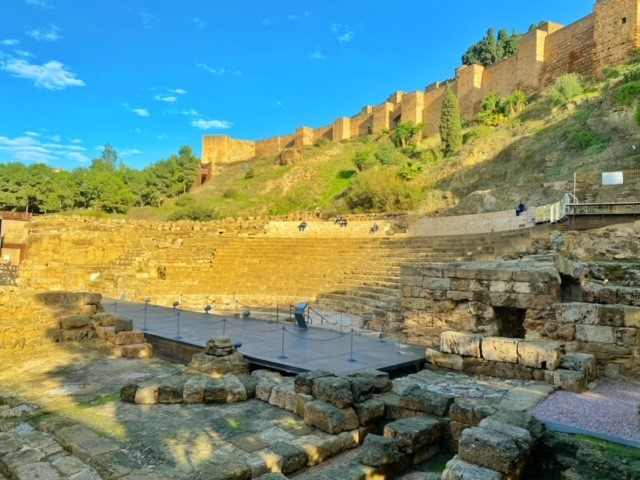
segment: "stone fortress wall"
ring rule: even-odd
[[[491,66],[470,65],[457,68],[454,79],[433,83],[424,90],[408,93],[396,92],[380,105],[366,106],[355,116],[336,118],[331,125],[318,128],[301,127],[293,134],[256,141],[237,140],[227,136],[204,136],[202,150],[202,163],[211,165],[245,161],[251,158],[278,154],[285,148],[310,146],[319,140],[341,141],[379,133],[386,129],[392,129],[401,122],[413,121],[424,125],[423,135],[427,136],[438,132],[442,100],[446,86],[450,86],[459,99],[463,119],[472,119],[479,109],[482,99],[494,92],[504,96],[518,89],[531,93],[543,90],[561,75],[574,72],[589,77],[599,77],[603,68],[624,62],[634,54],[640,45],[638,34],[640,0],[597,0],[593,13],[565,27],[551,21],[522,36],[518,53]]]

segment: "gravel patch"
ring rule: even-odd
[[[602,382],[591,389],[580,394],[558,390],[534,408],[533,415],[543,422],[552,422],[575,427],[588,431],[633,441],[640,442],[640,415],[638,411],[640,403],[640,383]]]

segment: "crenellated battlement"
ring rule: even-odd
[[[576,73],[593,78],[599,77],[604,68],[622,63],[630,59],[640,47],[640,33],[638,29],[640,22],[640,0],[597,0],[593,13],[567,26],[548,22],[521,37],[518,53],[490,66],[466,65],[456,69],[455,78],[431,84],[423,91],[395,92],[384,102],[375,106],[367,106],[354,116],[336,118],[331,125],[314,129],[303,125],[293,134],[256,141],[239,140],[226,136],[203,136],[202,163],[210,172],[213,165],[244,161],[251,158],[279,154],[283,149],[312,145],[322,138],[331,141],[348,140],[393,129],[400,123],[410,121],[424,124],[423,136],[438,133],[442,101],[446,86],[451,87],[459,100],[463,120],[471,120],[479,110],[482,100],[492,92],[505,97],[518,88],[528,94],[542,91],[550,86],[556,78],[568,73]]]

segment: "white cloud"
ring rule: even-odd
[[[205,64],[201,63],[200,63],[196,66],[214,75],[226,75],[226,74],[238,76],[242,76],[243,73],[240,71],[234,71],[223,69],[225,68],[217,69],[213,68]]]
[[[159,101],[161,101],[169,103],[173,103],[177,101],[177,97],[175,96],[168,96],[156,95],[154,98]]]
[[[166,133],[156,134],[156,138],[160,140],[163,140],[168,138],[168,135]]]
[[[46,137],[50,140],[57,143],[61,142],[62,139],[60,135],[53,135],[48,137]]]
[[[328,58],[318,49],[320,48],[316,48],[316,50],[310,54],[309,58],[313,60],[325,60]]]
[[[191,116],[197,116],[199,115],[198,111],[192,108],[193,109],[183,110],[181,113],[181,114]]]
[[[310,12],[306,11],[301,15],[295,14],[291,14],[287,16],[287,20],[288,20],[292,21],[297,20],[310,16]]]
[[[90,160],[86,155],[78,152],[70,152],[66,155],[69,159],[82,164],[88,163]]]
[[[340,43],[347,43],[351,41],[355,37],[355,33],[352,31],[348,25],[342,25],[338,23],[333,23],[331,29],[334,34]]]
[[[11,58],[6,61],[0,61],[0,70],[4,70],[10,73],[17,78],[24,78],[33,81],[36,87],[44,88],[50,90],[61,90],[70,87],[80,87],[85,86],[85,82],[78,78],[71,72],[60,62],[53,60],[41,65],[32,64],[25,60],[19,59]]]
[[[38,41],[53,42],[59,40],[64,37],[58,34],[59,28],[52,23],[48,29],[44,28],[40,29],[40,28],[25,32],[33,38]]]
[[[25,50],[15,50],[15,52],[14,53],[19,56],[26,58],[33,58],[36,56],[33,54]]]
[[[179,95],[184,95],[188,93],[188,91],[180,88],[176,89],[169,89],[169,92]]]
[[[89,160],[84,154],[85,148],[75,145],[67,145],[63,144],[58,141],[43,143],[38,138],[40,135],[34,132],[26,132],[25,136],[13,138],[5,137],[0,136],[0,153],[6,153],[15,161],[30,163],[43,163],[58,162],[67,159],[83,163]],[[53,136],[52,139],[56,138],[59,139],[59,136]]]
[[[212,120],[197,119],[192,121],[191,125],[196,128],[205,130],[212,129],[226,129],[230,128],[232,124],[228,121]]]
[[[141,108],[135,108],[131,110],[131,111],[142,117],[149,117],[150,115],[149,111],[147,109]]]
[[[271,25],[272,23],[271,19],[270,18],[266,18],[262,20],[261,23],[262,26],[267,27]]]
[[[140,150],[136,149],[126,149],[118,152],[119,157],[124,158],[141,154],[142,153]]]
[[[25,0],[25,3],[31,5],[40,7],[45,8],[54,8],[45,0]]]
[[[206,23],[202,19],[198,17],[191,18],[193,23],[200,28],[204,28],[206,25]]]
[[[277,107],[282,107],[283,104],[282,103],[280,100],[277,100],[273,102],[273,105]]]
[[[15,39],[6,39],[1,41],[0,40],[0,45],[7,46],[14,46],[19,44],[20,43],[19,40]]]
[[[71,143],[74,144],[79,144],[83,142],[82,139],[76,138],[75,138],[71,140]]]

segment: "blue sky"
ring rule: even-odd
[[[373,0],[230,0],[0,0],[0,162],[43,163],[68,169],[89,165],[92,158],[99,157],[106,142],[114,146],[125,164],[139,169],[177,152],[182,145],[189,145],[200,155],[202,135],[226,134],[241,139],[255,140],[294,132],[298,126],[322,127],[338,117],[355,115],[364,106],[381,104],[392,92],[422,90],[429,84],[453,77],[465,50],[484,36],[489,27],[526,32],[530,24],[548,20],[567,25],[591,13],[595,0],[538,0],[534,2],[489,1]]]

